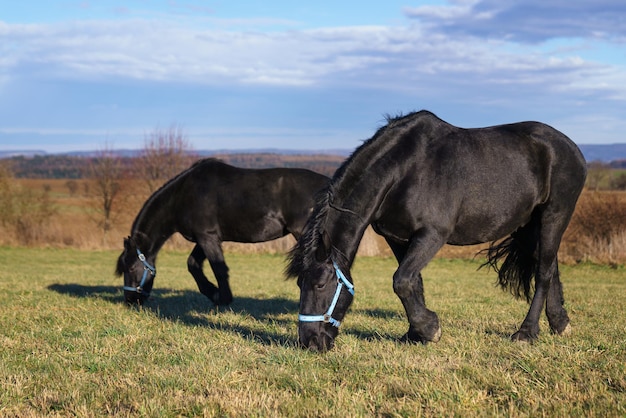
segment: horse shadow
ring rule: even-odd
[[[270,331],[262,325],[256,328],[239,323],[230,323],[221,313],[231,313],[249,316],[262,323],[271,323],[281,328],[296,328],[299,302],[282,297],[257,298],[235,296],[232,304],[227,307],[216,306],[203,295],[194,290],[179,290],[167,288],[154,289],[151,296],[142,307],[128,306],[129,309],[142,309],[153,313],[158,317],[164,320],[181,323],[187,326],[198,326],[235,333],[243,338],[254,340],[266,345],[294,345],[294,340],[292,336]],[[113,304],[125,304],[119,287],[102,285],[92,286],[72,283],[48,285],[48,289],[60,294],[76,298],[91,298],[106,301]],[[348,327],[343,331],[365,341],[380,340],[397,340],[397,336],[389,335],[385,333],[369,332]],[[397,312],[378,309],[359,310],[359,313],[378,318],[390,318],[397,317]],[[293,319],[280,318],[281,314],[289,314]]]
[[[232,304],[227,307],[216,306],[199,292],[190,290],[178,290],[166,288],[153,289],[151,297],[147,300],[141,308],[137,306],[128,306],[129,309],[140,309],[154,313],[158,318],[169,321],[181,323],[187,326],[201,326],[211,329],[231,332],[239,335],[243,338],[252,339],[266,345],[280,344],[289,345],[294,343],[293,337],[276,332],[269,331],[261,325],[257,328],[238,323],[231,323],[219,314],[228,312],[249,316],[262,323],[272,323],[282,328],[291,326],[295,327],[297,322],[277,317],[282,314],[291,314],[295,319],[298,309],[299,302],[281,297],[255,298],[236,296]],[[118,286],[93,286],[70,283],[71,284],[49,284],[48,289],[60,294],[76,298],[91,298],[106,301],[110,303],[126,305]]]

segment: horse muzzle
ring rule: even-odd
[[[334,340],[337,334],[337,328],[333,327],[328,328],[325,324],[318,324],[300,323],[299,328],[299,342],[301,347],[316,352],[325,352],[333,348],[334,344]]]
[[[143,305],[146,300],[148,299],[149,295],[135,291],[124,290],[124,297],[126,304],[131,305]]]

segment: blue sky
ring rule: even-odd
[[[579,144],[626,143],[626,3],[622,0],[537,0],[341,1],[292,2],[288,1],[110,0],[54,0],[26,1],[0,0],[0,150],[44,150],[50,152],[111,148],[142,148],[149,133],[177,124],[195,150],[267,148],[319,150],[353,149],[385,123],[384,117],[426,108],[456,126],[473,127],[536,119],[556,127]]]

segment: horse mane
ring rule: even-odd
[[[422,117],[433,118],[441,120],[431,112],[426,110],[421,110],[417,112],[412,112],[407,114],[399,113],[395,115],[387,114],[383,115],[387,123],[379,128],[372,137],[364,141],[348,158],[337,170],[330,183],[332,185],[336,185],[342,182],[356,170],[360,171],[355,176],[361,176],[361,172],[367,164],[375,162],[376,158],[371,158],[372,154],[378,153],[381,148],[391,144],[387,141],[381,138],[389,131],[396,129],[400,129],[414,124],[417,117]],[[353,163],[358,159],[362,159],[363,163]]]
[[[337,170],[326,187],[319,192],[315,198],[315,204],[300,237],[295,245],[290,251],[287,256],[288,264],[285,270],[285,274],[287,278],[295,278],[302,272],[314,265],[318,251],[323,243],[323,234],[325,230],[326,221],[331,208],[342,211],[350,211],[334,205],[335,192],[337,188],[344,180],[347,177],[359,174],[357,173],[353,174],[354,168],[357,164],[351,164],[359,155],[362,149],[367,148],[369,144],[377,137],[378,134],[366,141],[353,152],[342,164]],[[338,258],[345,259],[345,256],[334,249],[331,244],[330,252],[334,260]]]
[[[324,225],[330,208],[330,203],[332,200],[332,188],[329,186],[321,191],[316,195],[314,208],[305,226],[301,236],[293,248],[289,252],[287,257],[289,262],[285,270],[285,275],[289,278],[294,278],[298,276],[300,272],[311,266],[315,261],[315,255],[319,247],[324,229]]]
[[[142,218],[145,212],[160,195],[173,184],[178,181],[188,173],[201,165],[218,163],[225,164],[222,160],[210,157],[196,161],[189,167],[168,180],[155,191],[144,203],[133,223],[131,229],[131,235],[136,232],[136,227],[138,223]]]

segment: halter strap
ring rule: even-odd
[[[137,287],[127,286],[123,286],[123,290],[127,291],[131,291],[135,292],[149,296],[150,292],[146,292],[143,288],[150,272],[154,278],[156,275],[156,268],[152,265],[147,262],[144,254],[137,248],[137,254],[139,259],[144,266],[144,271],[140,283]]]
[[[308,315],[300,314],[298,318],[302,322],[322,322],[329,323],[333,326],[339,328],[341,322],[332,317],[333,312],[338,301],[342,288],[345,286],[349,293],[354,296],[355,292],[353,284],[348,281],[344,274],[334,260],[333,264],[337,278],[337,287],[334,296],[326,313],[322,315]]]

